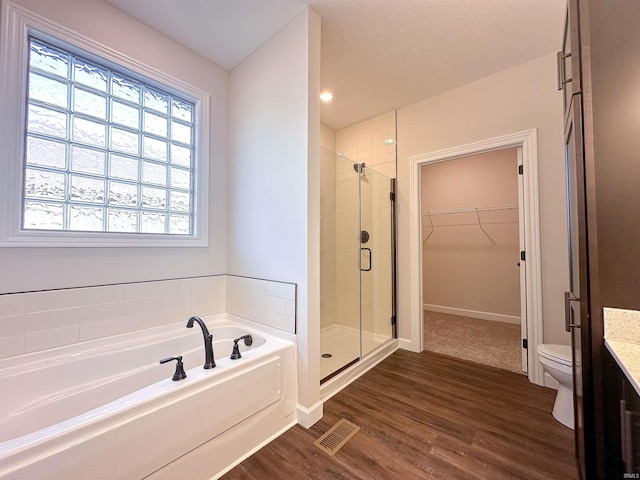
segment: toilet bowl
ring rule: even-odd
[[[566,426],[573,429],[574,425],[573,385],[572,359],[570,346],[549,344],[539,344],[537,348],[538,356],[539,361],[547,373],[558,382],[559,386],[552,414],[560,422]]]

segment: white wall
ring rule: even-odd
[[[409,231],[410,179],[410,157],[535,128],[538,132],[541,250],[544,342],[569,344],[569,336],[564,331],[563,292],[568,288],[568,264],[567,249],[562,110],[561,96],[556,87],[555,55],[548,55],[398,110],[398,310],[399,334],[401,338],[411,340],[410,303],[421,299],[410,299]]]
[[[230,274],[290,282],[298,284],[297,316],[299,404],[310,406],[319,398],[319,225],[319,100],[320,18],[310,8],[305,8],[301,13],[254,52],[231,72],[230,85],[229,118],[230,160],[228,176],[229,200],[229,245],[228,270]]]
[[[209,247],[203,248],[0,248],[0,293],[32,291],[37,290],[218,274],[226,273],[227,235],[226,173],[227,155],[227,110],[229,73],[223,69],[132,18],[102,0],[15,0],[14,2],[134,59],[205,91],[211,95],[210,181],[210,225]],[[7,158],[0,153],[0,163],[22,160]]]

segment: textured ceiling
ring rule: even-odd
[[[334,92],[334,101],[321,107],[322,122],[337,129],[471,82],[557,50],[560,46],[565,0],[311,0],[307,2],[299,0],[106,0],[114,5],[229,70],[234,67],[309,4],[322,17],[322,87]]]

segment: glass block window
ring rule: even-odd
[[[22,224],[23,230],[56,230],[94,232],[194,235],[194,210],[195,104],[176,95],[170,90],[100,64],[31,36],[29,42],[26,134]]]

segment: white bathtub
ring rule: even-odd
[[[204,318],[214,338],[216,368],[203,370],[204,357],[203,336],[197,323],[192,329],[186,329],[186,320],[175,324],[0,361],[0,480],[70,479],[215,478],[260,445],[295,423],[295,344],[251,327],[251,323],[227,313]],[[187,379],[171,381],[176,362],[159,365],[160,358],[182,355]],[[249,333],[254,342],[249,348],[241,342],[242,359],[230,360],[233,339]],[[253,427],[259,420],[260,432]]]

